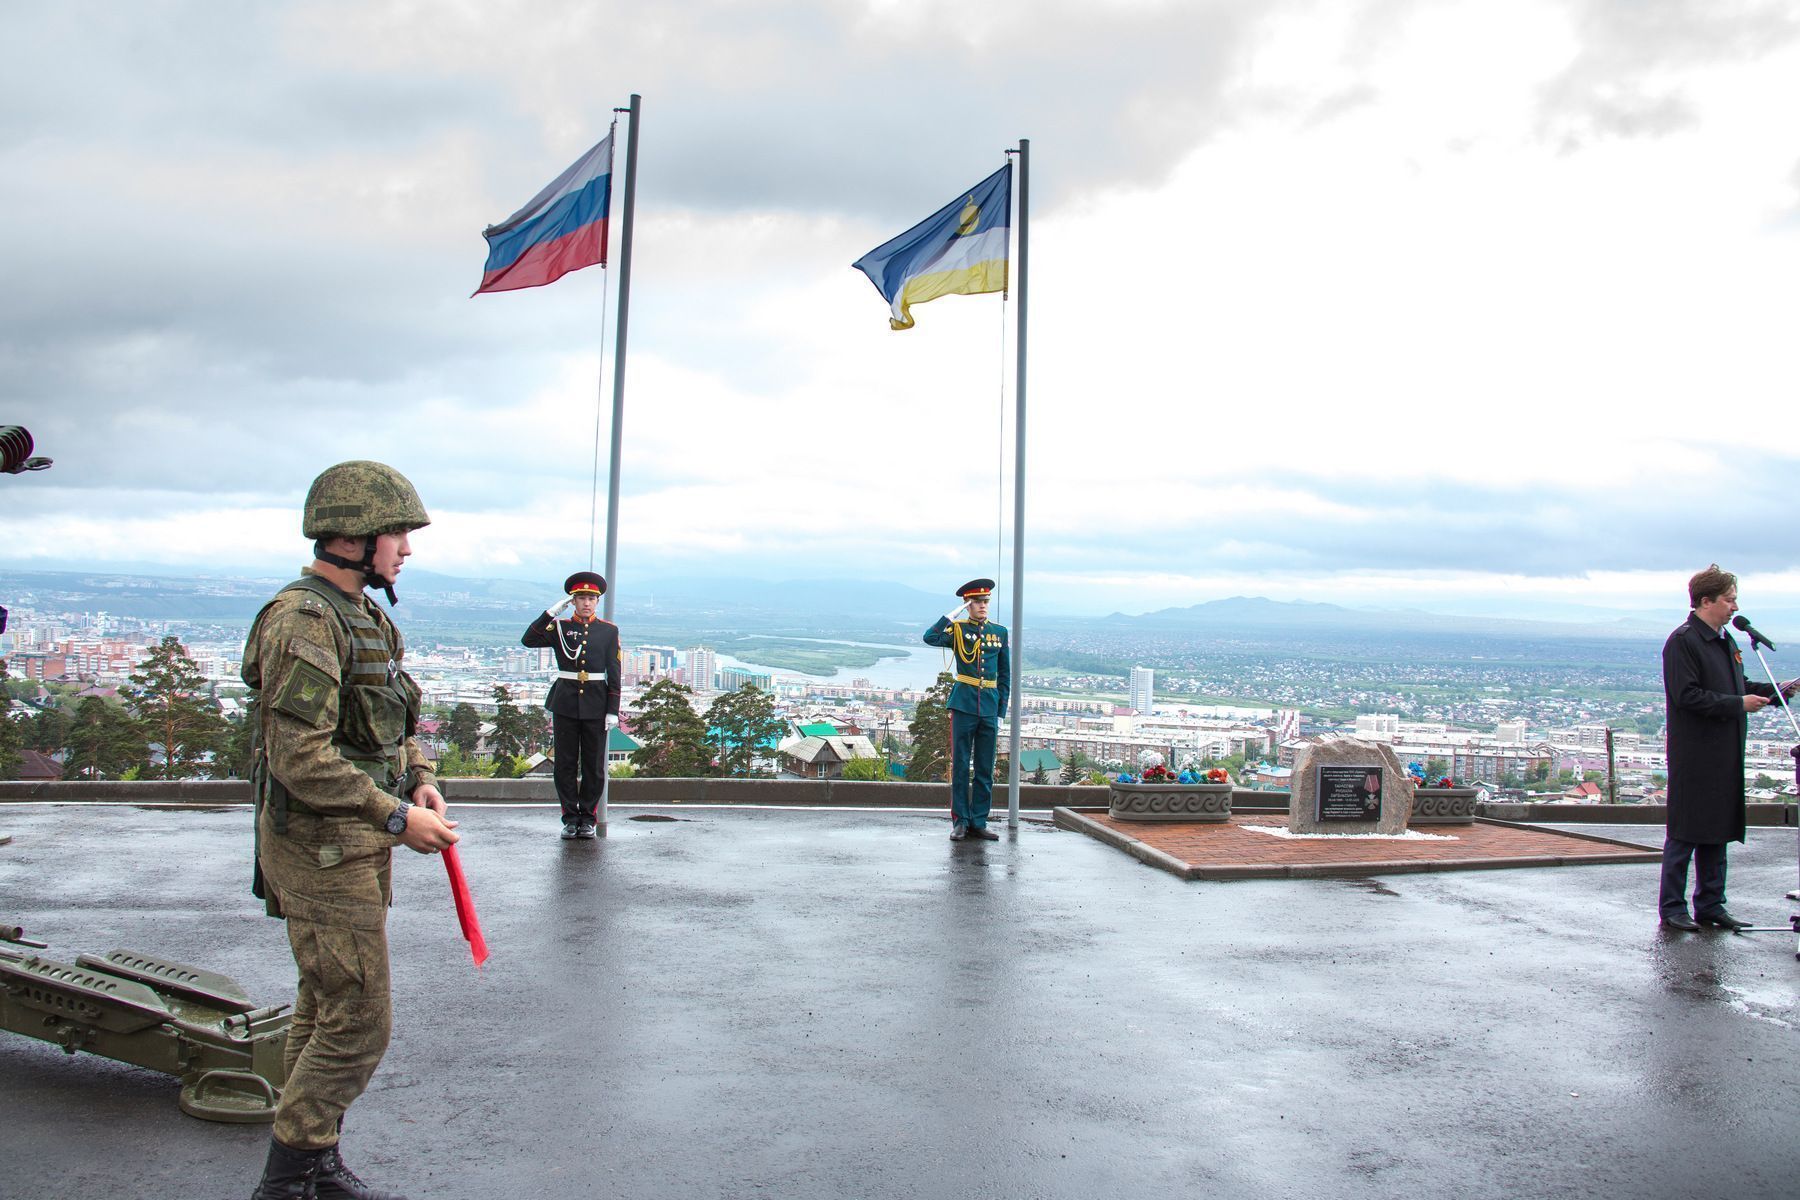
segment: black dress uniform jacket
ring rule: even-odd
[[[557,619],[544,615],[536,619],[521,638],[523,646],[534,648],[549,647],[555,651],[559,672],[587,672],[587,680],[556,678],[548,694],[545,707],[556,716],[587,720],[600,720],[619,713],[622,687],[618,626],[598,617],[586,623],[570,619]]]
[[[1769,684],[1746,680],[1740,648],[1728,633],[1722,636],[1693,615],[1668,637],[1662,654],[1667,709],[1667,752],[1669,775],[1667,831],[1670,837],[1695,844],[1720,844],[1745,840],[1744,761],[1748,721],[1742,700],[1745,693],[1774,698],[1776,689]]]

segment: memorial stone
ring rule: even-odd
[[[1353,739],[1340,739],[1311,746],[1295,763],[1288,827],[1291,832],[1314,834],[1402,834],[1406,830],[1412,802],[1412,783],[1389,745]]]

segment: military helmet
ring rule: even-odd
[[[383,463],[357,459],[329,467],[314,480],[305,499],[303,536],[314,539],[333,537],[367,537],[387,532],[416,529],[430,524],[430,518],[412,484],[400,472]]]

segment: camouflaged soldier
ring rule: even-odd
[[[264,1174],[251,1200],[403,1200],[398,1194],[371,1188],[349,1171],[337,1150],[343,1115],[367,1085],[387,1046],[391,1027],[386,911],[391,899],[391,852],[397,842],[421,853],[436,853],[458,840],[430,765],[413,740],[421,693],[401,666],[405,644],[392,622],[363,592],[370,584],[385,589],[392,604],[394,583],[410,550],[408,533],[430,522],[414,488],[400,473],[380,463],[354,460],[331,467],[315,480],[305,500],[303,535],[314,539],[315,562],[262,609],[251,628],[243,659],[243,678],[256,695],[252,782],[257,798],[255,891],[272,915],[283,916],[300,979],[286,1049],[286,1076]]]

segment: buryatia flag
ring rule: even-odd
[[[865,273],[892,308],[891,329],[900,330],[914,326],[909,306],[953,294],[976,294],[1007,290],[1008,282],[1011,181],[1012,167],[1010,163],[921,223],[864,255],[852,265]]]
[[[478,294],[543,286],[574,270],[606,262],[607,233],[612,165],[612,134],[607,135],[510,218],[483,231],[490,249]]]

